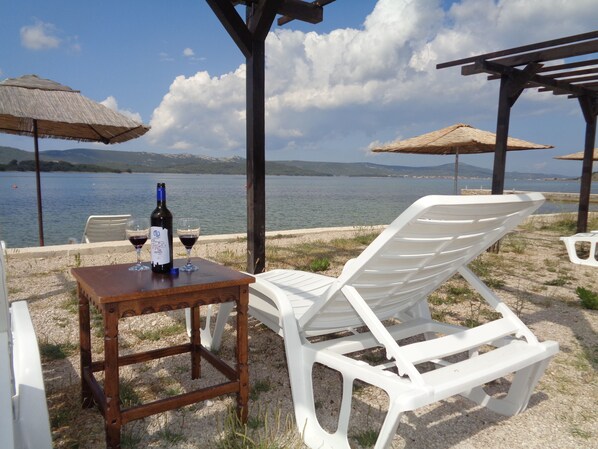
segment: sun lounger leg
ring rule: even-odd
[[[386,417],[380,430],[378,439],[376,442],[374,449],[384,449],[390,447],[392,440],[396,434],[402,412],[402,409],[397,405],[395,401],[392,401],[389,407]]]
[[[211,350],[217,350],[220,348],[222,337],[226,323],[230,314],[234,307],[234,302],[230,302],[220,304],[218,313],[216,319],[213,334],[211,328],[213,309],[212,305],[208,305],[204,328],[200,328],[201,341],[203,346]],[[191,321],[190,308],[185,309],[186,326],[188,335],[191,336],[191,329],[190,325]]]
[[[506,397],[499,399],[493,398],[486,393],[482,387],[477,387],[462,395],[479,404],[501,415],[511,416],[519,413],[525,410],[536,385],[547,367],[552,357],[548,357],[515,373],[513,380]]]

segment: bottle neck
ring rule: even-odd
[[[166,203],[166,195],[165,188],[163,187],[158,187],[157,190],[157,205],[160,206],[164,206]]]

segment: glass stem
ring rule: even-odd
[[[191,264],[190,260],[191,254],[191,248],[186,248],[187,254],[187,266],[190,266]]]
[[[137,265],[140,266],[141,266],[140,255],[141,248],[136,248],[137,258]]]

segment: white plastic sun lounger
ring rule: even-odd
[[[91,243],[113,241],[126,240],[126,228],[127,222],[131,217],[131,215],[90,215],[86,223],[81,242],[84,243]]]
[[[557,342],[540,342],[519,318],[467,268],[467,264],[512,229],[541,205],[545,199],[538,192],[518,195],[460,196],[428,196],[417,201],[384,230],[357,258],[348,262],[338,278],[292,270],[275,270],[257,275],[255,283],[250,286],[250,314],[284,337],[296,422],[306,444],[312,448],[349,448],[348,436],[354,381],[359,380],[383,389],[389,397],[388,411],[379,433],[376,448],[388,448],[394,436],[402,413],[460,394],[501,414],[511,415],[524,411],[535,386],[558,349]],[[500,314],[500,319],[472,328],[451,325],[432,320],[427,303],[427,296],[457,272]],[[336,431],[330,434],[319,423],[316,414],[312,369],[317,362],[342,374],[342,398]],[[502,398],[489,397],[484,390],[484,384],[515,372],[508,394]],[[354,353],[376,347],[384,349],[388,361],[377,366],[354,358]],[[397,341],[420,335],[419,341],[406,344]],[[311,342],[308,337],[325,334],[326,338]],[[341,334],[333,334],[347,329],[353,332]],[[459,361],[452,360],[458,353]]]
[[[46,398],[37,340],[27,306],[26,301],[13,302],[9,307],[6,282],[3,244],[0,250],[0,449],[44,449],[52,447],[52,443]]]

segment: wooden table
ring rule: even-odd
[[[192,273],[181,273],[177,276],[153,274],[151,270],[137,272],[127,270],[132,264],[113,265],[75,268],[70,271],[78,282],[80,338],[81,386],[83,407],[91,407],[96,403],[105,418],[107,448],[120,448],[120,427],[129,422],[151,415],[229,393],[237,393],[237,413],[244,423],[247,418],[248,382],[248,344],[247,331],[248,285],[254,281],[253,277],[203,259],[192,259],[199,270]],[[230,381],[122,410],[119,398],[119,367],[179,354],[191,353],[191,376],[193,380],[200,377],[200,358],[205,359]],[[189,343],[119,357],[118,332],[119,319],[139,315],[185,308],[191,308],[191,335]],[[231,367],[202,346],[200,339],[199,306],[215,304],[232,301],[236,302],[237,314],[236,368]],[[104,326],[104,361],[92,361],[90,326],[90,303],[102,314]],[[99,384],[94,375],[97,371],[104,371],[104,388]],[[175,261],[175,266],[183,265],[185,261]]]

